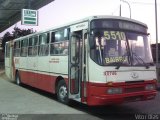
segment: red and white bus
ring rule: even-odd
[[[5,71],[7,76],[12,79],[15,80],[18,85],[25,84],[57,95],[58,100],[63,103],[68,103],[71,99],[90,105],[98,105],[115,104],[133,101],[142,101],[154,99],[156,95],[156,69],[153,63],[151,52],[150,43],[148,39],[147,25],[138,21],[122,17],[108,16],[93,16],[73,23],[25,36],[6,43],[5,58]]]

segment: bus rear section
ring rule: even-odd
[[[156,88],[157,81],[156,80],[156,69],[153,62],[149,40],[148,39],[147,26],[137,21],[124,19],[116,19],[112,18],[106,19],[102,18],[98,19],[98,18],[91,21],[90,30],[90,41],[89,39],[90,47],[89,68],[89,76],[88,89],[87,87],[88,92],[87,101],[88,105],[100,105],[113,104],[117,104],[125,102],[142,101],[154,99],[157,93]]]
[[[12,50],[13,43],[13,41],[8,41],[7,43],[6,41],[5,50],[5,73],[8,78],[13,79],[13,66],[14,68],[13,63],[13,55],[12,57],[13,53],[13,50],[12,52],[13,49]]]

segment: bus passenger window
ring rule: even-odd
[[[68,41],[63,41],[63,42],[51,44],[50,49],[50,54],[53,55],[58,55],[56,54],[61,55],[68,55]]]
[[[28,52],[28,56],[36,56],[38,52],[38,36],[33,36],[35,37],[29,38],[29,43]]]
[[[50,54],[53,55],[68,55],[68,29],[64,29],[54,32],[51,33],[51,39],[50,50]]]
[[[51,35],[51,43],[55,42],[55,32],[52,32]]]
[[[21,55],[22,57],[26,57],[27,55],[28,42],[28,39],[25,39],[21,41]]]
[[[57,42],[64,41],[65,40],[64,35],[64,30],[60,30],[56,32],[55,33],[55,42]]]
[[[19,57],[20,55],[20,41],[16,41],[14,45],[14,55],[15,57]]]
[[[49,52],[49,44],[48,46],[49,40],[49,33],[45,34],[43,34],[39,36],[39,53],[38,51],[39,56],[47,56]]]

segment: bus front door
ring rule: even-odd
[[[82,66],[84,66],[84,31],[86,30],[82,30],[80,31],[75,31],[71,33],[69,47],[69,74],[68,91],[69,91],[68,94],[69,99],[73,99],[77,101],[81,101],[82,96],[81,95],[82,88],[81,87],[82,81],[84,77],[83,78],[84,74],[84,71]]]

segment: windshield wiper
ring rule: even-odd
[[[125,59],[126,56],[129,56],[125,53],[122,57],[122,61],[117,63],[118,64],[115,68],[115,69],[119,69],[123,63]],[[128,53],[128,52],[127,51],[127,53]]]
[[[125,59],[126,56],[128,56],[128,61],[129,59],[129,55],[130,57],[129,50],[127,45],[127,41],[125,44],[126,48],[126,52],[125,52],[123,56],[122,54],[122,61],[120,62],[118,62],[118,64],[115,68],[115,69],[119,69],[123,63]]]
[[[132,52],[132,53],[136,58],[137,62],[139,62],[139,60],[142,61],[143,64],[145,65],[146,69],[149,69],[149,65],[146,64],[148,63],[145,63],[143,59],[136,54],[137,53]]]

